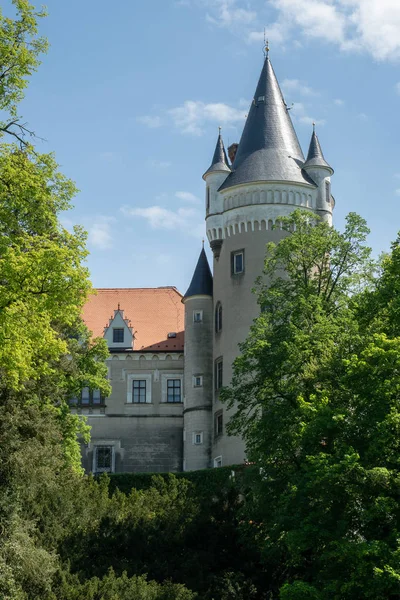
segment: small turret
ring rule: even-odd
[[[332,223],[332,211],[334,204],[333,198],[331,195],[330,182],[330,178],[334,171],[324,157],[319,140],[315,131],[315,124],[313,124],[313,131],[310,142],[307,158],[302,168],[318,187],[316,206],[316,211],[322,219]]]
[[[215,257],[218,258],[222,243],[222,232],[220,215],[223,211],[223,200],[218,190],[231,172],[221,134],[221,128],[219,128],[219,133],[211,165],[204,174],[203,177],[206,183],[206,208],[207,230],[215,230],[215,236],[209,240]]]
[[[185,391],[184,418],[184,470],[196,470],[210,467],[211,456],[212,424],[211,418],[213,386],[213,281],[207,258],[203,247],[198,260],[190,285],[182,301],[185,305],[185,341],[184,364],[184,387]]]

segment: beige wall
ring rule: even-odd
[[[183,418],[183,404],[166,403],[166,382],[168,377],[176,379],[183,378],[183,355],[176,353],[141,354],[133,353],[112,354],[107,361],[112,392],[111,396],[105,400],[104,415],[99,408],[88,409],[83,407],[80,412],[87,415],[89,424],[92,428],[90,445],[82,447],[82,456],[84,468],[88,473],[93,467],[93,450],[96,445],[112,446],[114,454],[114,464],[116,472],[153,472],[178,471],[182,470]],[[145,379],[150,392],[146,398],[150,401],[143,404],[129,402],[129,395],[134,377]]]
[[[223,357],[223,385],[229,385],[232,377],[232,364],[239,352],[238,344],[246,339],[253,321],[259,313],[256,296],[250,292],[257,278],[262,272],[265,254],[265,245],[270,241],[278,242],[284,234],[278,230],[257,230],[232,235],[223,241],[219,260],[214,260],[214,310],[218,301],[222,302],[223,312],[223,323],[222,332],[214,334],[214,361],[219,357]],[[212,453],[213,461],[217,456],[222,456],[222,465],[242,463],[246,457],[245,445],[242,440],[236,437],[227,437],[225,428],[231,413],[220,403],[216,392],[213,407],[213,422],[217,412],[222,410],[223,414],[224,433],[216,438],[214,431],[214,441]],[[231,276],[231,253],[241,249],[245,251],[244,261],[245,269],[244,274]]]

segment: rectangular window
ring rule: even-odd
[[[218,390],[223,386],[223,362],[222,358],[218,358],[215,363],[215,389]]]
[[[222,467],[222,456],[217,456],[219,457],[214,458],[214,468],[217,468]]]
[[[216,413],[215,414],[214,420],[215,418],[214,426],[215,436],[218,436],[223,434],[223,415],[222,411],[220,411]]]
[[[172,403],[181,403],[181,379],[167,379],[167,402]]]
[[[113,472],[113,446],[95,446],[94,451],[94,473]]]
[[[81,398],[81,404],[84,405],[88,405],[90,401],[90,392],[88,387],[86,387],[82,389]]]
[[[193,386],[196,387],[202,387],[203,381],[203,379],[201,375],[198,375],[193,377]]]
[[[132,399],[133,403],[146,403],[146,380],[133,380],[133,392]]]
[[[99,389],[95,389],[92,393],[92,403],[95,404],[101,404],[101,394]]]
[[[194,432],[193,434],[192,441],[193,445],[201,445],[203,442],[203,432]]]
[[[330,184],[329,182],[325,182],[326,198],[326,202],[330,203]]]
[[[231,274],[234,275],[240,274],[244,272],[244,250],[240,250],[231,253]]]
[[[210,207],[210,189],[211,188],[207,187],[206,192],[206,210],[209,211]]]
[[[196,323],[202,322],[203,318],[203,311],[199,310],[195,310],[197,311],[193,311],[193,321]]]
[[[114,328],[113,331],[113,343],[123,343],[124,341],[124,329],[122,328]]]

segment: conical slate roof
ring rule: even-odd
[[[330,165],[326,162],[317,136],[314,129],[311,139],[308,154],[303,168],[317,166],[329,168],[333,174],[333,170]]]
[[[304,157],[285,102],[268,55],[265,60],[252,104],[250,109],[232,168],[232,172],[219,189],[223,190],[241,184],[259,181],[288,181],[305,184],[314,184],[302,169]]]
[[[223,142],[222,138],[221,133],[219,133],[214,154],[213,157],[212,162],[210,166],[204,174],[203,178],[208,174],[212,172],[223,171],[230,172],[230,169],[228,165],[228,161]]]
[[[211,272],[205,252],[203,247],[201,252],[189,287],[183,299],[184,300],[189,297],[197,295],[205,295],[212,296],[213,290],[213,281]]]

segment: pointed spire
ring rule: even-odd
[[[332,168],[326,161],[323,154],[315,129],[315,123],[313,123],[313,132],[311,137],[310,144],[306,161],[303,168],[312,167],[324,167],[330,170],[332,175],[334,171]]]
[[[222,171],[230,172],[229,164],[221,134],[221,127],[219,127],[219,132],[215,149],[211,165],[204,174],[203,179],[208,173]]]
[[[184,300],[192,296],[199,295],[203,295],[212,296],[213,290],[213,281],[211,272],[205,251],[203,245],[195,270],[189,287],[183,299]]]
[[[221,190],[244,183],[260,181],[287,181],[312,184],[306,173],[302,171],[304,157],[289,114],[289,110],[284,100],[275,74],[267,52],[254,98],[249,111],[231,173],[222,185]]]

